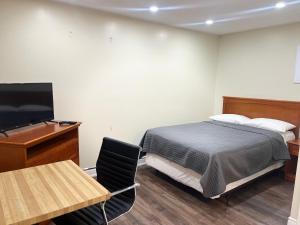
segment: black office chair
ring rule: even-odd
[[[57,225],[105,225],[109,222],[130,211],[134,204],[136,193],[136,187],[140,185],[134,182],[141,148],[137,146],[129,144],[109,138],[105,137],[103,141],[98,159],[96,164],[97,178],[98,182],[110,191],[112,195],[111,199],[106,202],[81,209],[71,213],[53,219],[53,222]]]

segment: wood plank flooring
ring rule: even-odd
[[[226,206],[224,198],[213,200],[208,200],[203,198],[200,193],[182,185],[148,167],[144,166],[138,170],[137,181],[142,185],[138,190],[136,203],[131,212],[110,223],[112,225],[172,225],[176,224],[181,225],[260,225],[286,225],[290,213],[293,191],[293,184],[283,180],[283,175],[279,172],[272,173],[233,193],[228,207]]]

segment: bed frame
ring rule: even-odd
[[[293,131],[296,137],[299,138],[300,118],[300,102],[292,101],[275,100],[259,99],[247,98],[233,97],[229,97],[223,96],[223,113],[230,114],[238,114],[246,116],[250,118],[269,118],[282,120],[290,123],[295,125],[297,127]]]
[[[269,118],[281,120],[288,122],[295,125],[296,127],[293,131],[297,139],[299,137],[300,119],[300,102],[292,101],[277,100],[259,99],[251,98],[231,97],[223,96],[223,113],[230,114],[238,114],[246,116],[250,118]],[[227,192],[220,195],[220,197],[224,197],[227,205],[229,205],[229,201],[232,195],[232,193],[257,180],[278,169],[276,169],[254,179],[246,183]]]
[[[300,119],[300,102],[293,101],[275,100],[261,99],[247,98],[235,97],[231,97],[223,96],[223,113],[230,114],[238,114],[246,116],[250,118],[269,118],[282,120],[290,123],[295,125],[297,127],[293,131],[297,139],[299,137]],[[261,178],[274,171],[270,172],[262,176],[248,182],[228,192],[221,195],[226,201],[226,205],[229,205],[229,201],[232,196],[232,193]]]

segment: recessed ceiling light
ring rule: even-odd
[[[279,2],[277,3],[276,3],[275,7],[279,9],[286,7],[286,3],[284,2]]]
[[[156,6],[154,5],[149,7],[149,11],[152,13],[155,13],[159,11],[159,8]]]
[[[210,19],[208,20],[206,20],[205,23],[206,25],[210,25],[214,24],[214,21]]]

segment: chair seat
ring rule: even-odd
[[[122,192],[125,188],[132,187],[135,183],[135,177],[139,155],[141,148],[137,146],[133,145],[109,138],[105,137],[103,140],[96,166],[97,176],[97,181],[113,194],[115,195],[105,203],[105,210],[108,222],[128,212],[134,204],[136,192],[135,187]],[[102,225],[106,223],[100,204],[96,204],[56,218],[52,221],[58,225]]]
[[[57,218],[53,219],[53,222],[57,225],[102,225],[104,224],[104,220],[99,203],[76,211],[71,213],[66,214]],[[105,205],[105,209],[108,221],[110,221],[115,218],[129,211],[132,206],[132,202],[127,200],[124,196],[120,195],[118,197],[118,195],[113,197],[108,201],[107,201]]]

